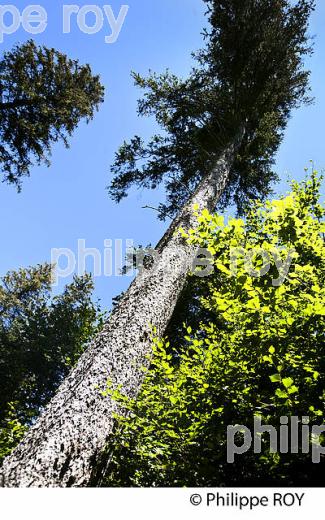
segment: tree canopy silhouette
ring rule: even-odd
[[[6,181],[21,187],[22,178],[29,175],[33,163],[39,164],[43,162],[48,165],[53,143],[62,140],[68,147],[68,139],[82,119],[91,120],[103,99],[104,90],[98,76],[93,75],[89,65],[80,65],[78,61],[72,60],[57,50],[38,46],[31,40],[26,43],[16,46],[12,51],[4,53],[0,65],[0,168]]]
[[[309,16],[314,7],[314,0],[298,0],[294,4],[288,0],[204,0],[208,7],[210,27],[204,31],[206,45],[204,49],[195,54],[196,64],[188,78],[182,80],[168,71],[160,75],[151,72],[147,79],[133,72],[135,84],[145,90],[144,97],[139,101],[138,110],[140,116],[154,116],[163,131],[146,143],[138,135],[123,144],[116,155],[116,160],[111,169],[114,177],[108,191],[114,200],[119,201],[124,197],[131,186],[154,189],[164,181],[168,199],[160,207],[160,218],[175,214],[200,182],[211,170],[217,158],[243,127],[245,134],[230,173],[229,181],[220,201],[221,208],[234,201],[240,213],[249,199],[263,198],[269,193],[271,184],[278,177],[273,170],[275,154],[279,147],[291,110],[310,100],[308,93],[309,72],[304,69],[304,57],[310,54],[312,50],[307,32]]]

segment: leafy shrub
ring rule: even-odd
[[[189,324],[185,333],[185,342],[171,346],[167,340],[153,339],[154,355],[138,399],[131,400],[124,396],[121,389],[108,387],[107,391],[119,401],[121,408],[130,412],[118,415],[118,430],[114,438],[115,450],[112,456],[112,469],[106,479],[106,485],[157,486],[214,486],[223,485],[316,484],[322,481],[322,465],[311,464],[311,454],[271,454],[267,436],[263,436],[261,455],[250,451],[236,459],[234,464],[227,464],[227,425],[242,424],[253,429],[254,417],[259,416],[264,424],[273,425],[279,430],[281,416],[309,416],[311,424],[322,424],[325,409],[324,296],[324,210],[319,202],[320,179],[314,171],[310,179],[300,185],[294,182],[291,193],[279,200],[270,201],[263,205],[257,202],[246,215],[246,220],[232,219],[225,223],[223,218],[205,211],[199,216],[199,231],[181,232],[192,244],[209,249],[213,259],[214,274],[203,280],[196,276],[196,284],[204,284],[205,290],[200,304],[214,318],[193,330]],[[258,251],[268,252],[270,267],[263,277],[252,272],[261,269],[263,261]],[[234,271],[233,248],[241,248],[243,255],[237,257],[237,267]],[[250,254],[251,264],[249,270],[243,259]]]

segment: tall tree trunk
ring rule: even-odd
[[[202,181],[195,192],[158,245],[159,258],[151,268],[145,269],[137,276],[102,330],[63,383],[45,411],[12,454],[4,461],[0,476],[0,485],[4,487],[77,487],[89,485],[108,437],[112,433],[114,425],[113,412],[117,410],[117,404],[108,397],[103,397],[101,391],[106,389],[108,377],[116,384],[121,384],[124,392],[133,397],[137,395],[143,380],[142,366],[148,362],[147,356],[151,351],[151,326],[156,327],[158,335],[163,335],[171,317],[196,253],[175,231],[179,227],[186,229],[197,227],[197,223],[193,213],[193,205],[197,204],[200,210],[214,208],[227,183],[236,147],[234,143],[216,162],[214,170]]]

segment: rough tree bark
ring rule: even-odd
[[[193,215],[193,205],[198,204],[200,210],[214,208],[226,185],[236,146],[232,145],[220,157],[211,173],[204,179],[157,246],[159,257],[154,266],[141,272],[133,282],[104,327],[80,359],[77,365],[63,383],[45,411],[12,454],[4,462],[0,474],[0,486],[6,487],[78,487],[90,485],[101,454],[114,425],[112,415],[116,408],[116,403],[108,397],[103,397],[100,390],[105,390],[108,378],[121,385],[126,395],[135,396],[140,389],[143,379],[141,367],[148,362],[147,357],[151,350],[151,333],[150,324],[156,328],[159,335],[164,334],[196,253],[175,231],[179,226],[188,229],[197,227],[196,219]]]

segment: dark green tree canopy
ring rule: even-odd
[[[92,303],[93,283],[89,275],[74,278],[73,282],[65,287],[63,293],[53,298],[51,292],[52,267],[47,264],[11,272],[0,280],[0,431],[10,409],[10,403],[15,403],[15,415],[23,425],[29,425],[54,394],[58,386],[78,359],[101,324],[103,316],[97,304]]]
[[[314,0],[298,0],[294,3],[288,0],[203,0],[207,3],[210,26],[205,32],[206,47],[195,55],[197,64],[187,79],[180,79],[168,71],[160,75],[151,72],[147,79],[133,73],[136,85],[145,90],[144,96],[139,102],[138,111],[140,116],[154,116],[163,132],[146,143],[138,136],[123,144],[117,154],[112,170],[114,177],[108,192],[118,202],[124,197],[131,186],[154,189],[164,181],[168,200],[160,206],[161,217],[175,214],[199,182],[213,167],[216,157],[245,129],[245,134],[232,169],[229,183],[222,197],[221,207],[235,201],[240,213],[248,199],[264,198],[270,192],[270,185],[277,177],[273,171],[274,157],[279,146],[291,111],[302,103],[310,101],[308,97],[309,72],[304,71],[303,58],[312,52],[307,32],[309,17],[314,7]]]
[[[62,140],[68,146],[68,139],[82,119],[91,120],[103,99],[104,90],[98,76],[93,75],[89,65],[82,66],[56,50],[37,46],[32,40],[24,44],[16,47],[10,52],[6,52],[0,62],[0,165],[5,181],[15,184],[20,187],[23,176],[29,175],[30,169],[34,162],[38,164],[44,162],[48,165],[53,143]]]

